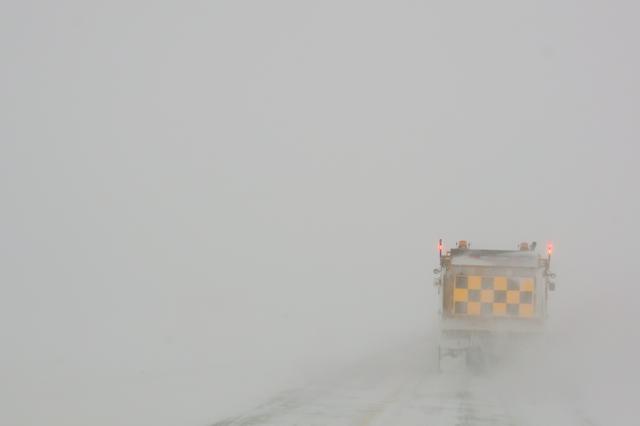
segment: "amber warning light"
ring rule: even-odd
[[[438,251],[440,256],[442,256],[443,246],[442,239],[440,239],[438,243]]]

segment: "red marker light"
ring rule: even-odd
[[[553,244],[552,242],[548,242],[547,247],[547,253],[550,257],[553,252]]]
[[[443,247],[442,239],[440,239],[438,245],[438,251],[440,255],[442,255]]]

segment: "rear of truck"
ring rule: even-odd
[[[444,254],[440,248],[440,268],[435,271],[438,275],[436,283],[440,297],[441,329],[441,338],[438,358],[464,356],[468,365],[482,365],[490,358],[499,357],[502,347],[513,342],[542,332],[547,314],[547,292],[555,286],[549,279],[554,276],[549,270],[551,246],[546,257],[541,257],[535,251],[535,244],[522,243],[519,250],[497,250],[471,249],[465,241],[460,241],[457,247]]]

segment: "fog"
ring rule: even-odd
[[[541,344],[493,376],[492,382],[532,399],[583,412],[596,424],[633,424],[640,349],[636,314],[640,291],[634,275],[638,260],[640,93],[639,6],[628,2],[427,2],[407,1],[383,2],[52,2],[3,2],[0,29],[0,425],[207,425],[251,409],[281,391],[312,384],[381,356],[394,369],[404,358],[384,354],[437,346],[437,294],[431,283],[439,237],[450,247],[463,238],[477,248],[515,249],[519,241],[555,241],[553,268],[559,288],[550,295],[549,331]],[[554,424],[553,414],[532,413],[531,424]],[[529,355],[527,374],[515,373]]]

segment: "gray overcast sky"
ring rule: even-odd
[[[639,6],[634,2],[507,1],[465,2],[396,1],[250,2],[3,2],[0,11],[0,334],[2,341],[0,394],[15,407],[0,415],[11,424],[29,424],[32,401],[73,425],[63,408],[50,408],[33,383],[45,382],[66,402],[113,373],[179,371],[187,364],[209,379],[224,371],[278,371],[340,358],[372,342],[426,326],[432,319],[434,305],[430,271],[436,264],[436,240],[470,239],[475,247],[512,248],[521,240],[556,241],[560,290],[556,298],[557,315],[574,324],[606,305],[619,315],[610,324],[633,318],[632,298],[640,293],[629,279],[637,262],[639,94]],[[601,301],[602,288],[621,283],[625,297]],[[77,413],[79,425],[101,406],[88,398],[87,413]]]

